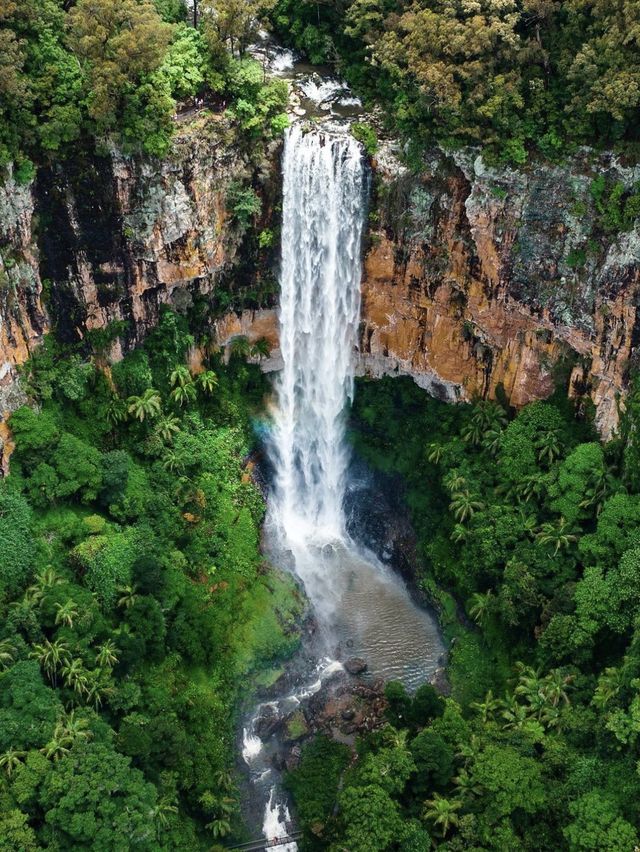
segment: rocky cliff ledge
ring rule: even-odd
[[[612,435],[618,423],[618,399],[623,396],[629,365],[638,342],[637,302],[640,279],[640,234],[637,229],[614,234],[601,216],[616,183],[631,188],[640,180],[640,169],[626,169],[610,157],[596,157],[585,152],[568,166],[534,165],[522,171],[488,169],[478,155],[469,152],[448,156],[435,151],[419,179],[405,171],[388,152],[382,152],[377,169],[377,191],[372,210],[370,245],[364,264],[362,330],[362,371],[373,376],[397,373],[408,374],[434,395],[451,401],[500,395],[500,388],[515,407],[551,394],[564,368],[570,395],[590,396],[596,406],[596,422],[604,438]],[[599,198],[595,175],[604,175],[607,183]]]
[[[156,322],[162,303],[186,311],[200,295],[212,299],[216,290],[233,291],[256,280],[236,282],[233,270],[246,277],[242,253],[244,230],[235,220],[229,202],[230,187],[256,187],[265,200],[265,216],[269,215],[269,196],[278,165],[277,147],[251,156],[224,116],[201,113],[178,127],[170,155],[162,162],[124,157],[116,151],[102,158],[81,151],[68,163],[40,169],[35,181],[23,187],[10,177],[0,189],[0,460],[7,431],[1,420],[24,400],[16,380],[18,368],[50,329],[64,342],[82,341],[92,330],[111,329],[115,330],[104,356],[117,361],[123,351],[137,345]]]

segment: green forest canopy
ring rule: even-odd
[[[166,153],[173,130],[177,103],[207,92],[218,110],[226,104],[243,129],[256,133],[282,132],[283,114],[287,87],[280,81],[265,82],[258,66],[245,57],[245,49],[255,29],[260,6],[246,6],[252,14],[234,14],[230,3],[224,7],[228,14],[220,15],[212,4],[200,4],[201,14],[198,30],[186,24],[186,6],[179,0],[4,0],[0,4],[0,166],[16,160],[19,178],[28,179],[33,171],[32,162],[53,156],[64,156],[76,143],[94,140],[103,151],[115,142],[127,152],[143,151],[154,156]]]
[[[265,566],[259,547],[264,500],[242,467],[251,442],[249,417],[265,390],[260,370],[233,356],[227,368],[212,354],[202,370],[193,374],[186,365],[186,349],[194,343],[178,316],[166,311],[146,344],[107,372],[48,339],[28,366],[23,380],[42,411],[21,407],[10,418],[16,444],[9,477],[0,481],[0,851],[84,849],[201,850],[239,828],[237,791],[234,776],[235,708],[248,673],[287,656],[297,645],[294,624],[302,604],[293,583]]]
[[[399,683],[386,685],[388,727],[360,741],[356,763],[340,744],[320,739],[310,744],[288,782],[307,835],[305,849],[358,852],[419,852],[429,850],[550,850],[629,852],[640,842],[640,490],[637,433],[640,397],[636,385],[629,399],[620,439],[602,445],[585,422],[576,421],[571,405],[559,394],[550,402],[534,402],[515,415],[493,401],[452,407],[428,398],[409,378],[359,382],[352,435],[359,453],[389,474],[403,477],[423,562],[422,587],[438,605],[445,630],[453,641],[449,670],[452,695],[444,700],[427,684],[411,698]],[[462,626],[456,601],[462,602],[471,630]]]
[[[297,0],[278,0],[271,16],[277,31],[316,62],[334,61],[371,105],[382,102],[391,125],[422,145],[436,139],[448,145],[480,144],[502,159],[522,164],[532,146],[551,158],[571,151],[581,144],[610,145],[624,142],[632,153],[640,135],[640,2],[636,0],[363,0],[304,3]]]

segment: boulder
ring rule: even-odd
[[[358,675],[365,672],[368,667],[366,661],[359,657],[351,657],[344,663],[344,667],[347,672],[352,675]]]

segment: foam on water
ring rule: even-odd
[[[276,790],[272,788],[265,812],[263,824],[263,832],[266,839],[269,840],[287,836],[290,823],[290,815],[289,810],[286,804],[277,800],[276,795]],[[269,848],[277,852],[297,852],[298,848],[296,841],[291,843],[279,844]]]

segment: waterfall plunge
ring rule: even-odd
[[[284,164],[281,294],[280,319],[281,345],[284,367],[277,386],[278,406],[275,414],[274,445],[276,469],[274,516],[292,551],[345,538],[343,504],[348,453],[344,441],[343,411],[353,392],[353,365],[360,311],[361,238],[365,205],[366,178],[361,148],[350,135],[330,136],[323,133],[305,133],[296,125],[288,131],[285,145]]]
[[[296,125],[287,133],[283,164],[283,217],[281,271],[280,333],[284,366],[276,384],[277,396],[272,443],[275,472],[274,492],[269,504],[270,526],[280,551],[291,551],[295,572],[304,583],[330,656],[344,646],[363,656],[376,674],[403,679],[410,686],[423,682],[435,666],[433,655],[440,647],[430,618],[412,603],[401,580],[386,569],[373,554],[353,541],[346,529],[344,502],[350,453],[345,438],[345,409],[353,396],[355,359],[360,315],[361,242],[367,198],[368,180],[361,147],[349,134],[330,135],[321,131],[305,133]]]
[[[366,204],[367,177],[360,146],[351,136],[312,132],[306,134],[295,125],[286,136],[283,169],[283,208],[280,331],[284,367],[276,385],[277,395],[271,451],[275,469],[274,492],[269,502],[270,528],[274,552],[290,551],[314,609],[329,655],[339,646],[365,658],[372,672],[387,678],[402,679],[410,688],[424,682],[435,668],[442,648],[435,623],[411,601],[403,584],[369,552],[357,546],[346,531],[344,502],[349,454],[344,435],[344,411],[353,394],[354,361],[360,313],[361,241]],[[282,837],[287,833],[288,809],[276,785],[271,787],[262,822],[265,837]],[[327,657],[318,680],[285,701],[298,703],[321,688],[323,679],[341,665]],[[296,842],[274,846],[275,852],[296,852]],[[250,752],[252,744],[247,738],[245,746]]]

